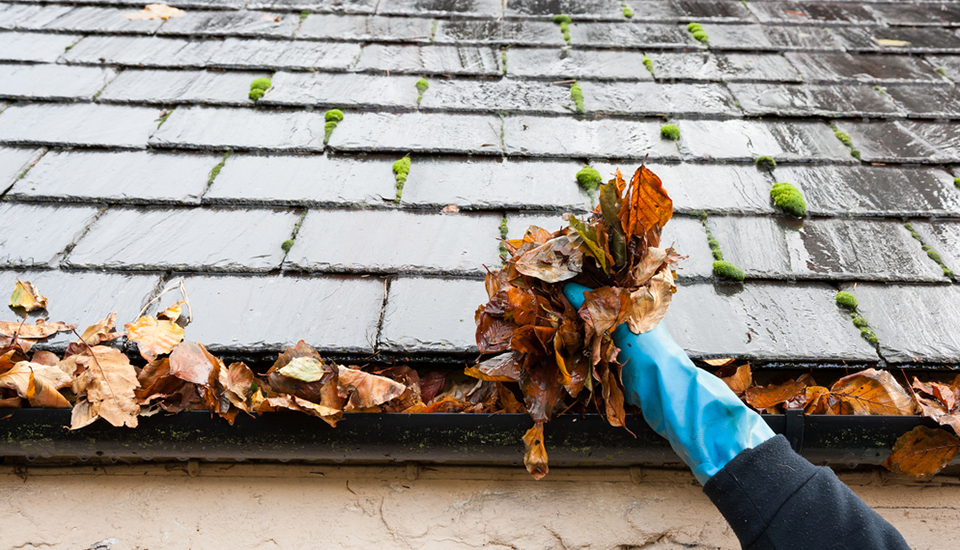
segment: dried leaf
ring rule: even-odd
[[[128,340],[135,342],[142,357],[149,362],[155,360],[158,355],[171,353],[184,338],[184,329],[174,322],[166,319],[159,320],[151,316],[144,316],[129,324],[125,325],[128,335]]]
[[[95,324],[87,327],[81,335],[80,340],[87,345],[92,346],[99,344],[103,342],[113,340],[123,335],[120,333],[112,332],[115,324],[117,313],[114,312],[109,315]]]
[[[126,356],[118,350],[103,346],[96,346],[88,349],[77,358],[78,367],[84,369],[74,381],[74,390],[77,395],[85,394],[85,403],[81,405],[79,398],[71,423],[71,429],[76,429],[92,422],[91,417],[102,417],[115,427],[125,426],[133,428],[138,424],[139,405],[134,392],[139,386],[136,372]],[[89,406],[89,411],[82,409]],[[82,407],[78,412],[77,407]]]
[[[767,409],[791,399],[804,390],[806,386],[802,382],[795,380],[790,380],[785,383],[754,387],[747,389],[744,394],[746,402],[750,405],[759,410]]]
[[[888,39],[876,39],[877,44],[882,46],[895,47],[905,47],[910,45],[909,41],[902,40]]]
[[[508,352],[483,361],[475,366],[466,368],[464,372],[469,376],[482,380],[504,382],[518,382],[520,373],[519,356],[518,352]]]
[[[359,408],[367,408],[382,404],[398,397],[404,393],[405,389],[404,385],[385,377],[379,376],[358,370],[339,366],[338,371],[340,393],[345,396],[349,396],[347,410]]]
[[[726,358],[708,359],[702,360],[708,365],[714,367],[723,367],[729,365],[737,359],[730,357]],[[719,371],[716,375],[720,376]]]
[[[178,301],[157,314],[157,319],[164,319],[176,323],[181,316],[183,307],[185,303],[184,301]]]
[[[49,408],[71,408],[71,403],[41,377],[32,371],[29,376],[29,380],[26,397],[32,407]]]
[[[525,446],[524,463],[528,472],[537,480],[539,480],[546,476],[549,471],[548,463],[548,459],[544,444],[543,431],[543,423],[538,422],[524,434],[523,441]]]
[[[144,9],[137,12],[130,12],[122,14],[123,17],[133,20],[144,20],[159,19],[166,20],[171,18],[184,16],[186,12],[180,9],[163,4],[147,4]]]
[[[676,289],[671,272],[667,270],[663,270],[655,275],[649,280],[649,284],[630,294],[626,312],[626,319],[629,329],[635,334],[640,334],[650,331],[658,325],[666,314]]]
[[[30,362],[50,366],[56,366],[60,361],[59,357],[55,354],[49,351],[39,350],[41,351],[35,351]],[[71,371],[66,374],[72,374],[72,371]]]
[[[197,384],[204,385],[208,383],[214,370],[219,364],[219,360],[209,353],[201,343],[185,341],[176,346],[170,354],[170,374],[183,380]]]
[[[628,244],[633,236],[645,236],[649,231],[661,228],[672,218],[672,201],[663,189],[661,180],[645,166],[641,166],[635,173],[627,190],[628,199],[623,202],[618,216],[623,228]]]
[[[907,415],[914,414],[916,410],[912,397],[901,385],[897,383],[889,372],[875,369],[868,369],[840,378],[830,389],[830,398],[840,400],[840,411],[844,414],[871,415]]]
[[[568,234],[556,237],[522,254],[514,260],[517,270],[521,273],[551,283],[561,282],[574,278],[582,271],[583,253],[580,248],[584,241],[576,234]]]
[[[320,405],[298,397],[289,395],[283,395],[279,396],[265,398],[259,405],[257,410],[261,413],[266,412],[272,412],[282,410],[290,410],[302,412],[320,418],[329,424],[334,427],[342,416],[342,411]]]
[[[75,329],[76,325],[69,324],[61,322],[45,322],[41,319],[37,319],[35,324],[0,321],[0,336],[9,337],[16,335],[20,338],[33,339],[43,339],[59,332],[69,332]]]
[[[820,386],[810,386],[805,388],[803,394],[805,398],[804,414],[828,414],[830,411],[828,403],[828,399],[830,392],[828,388]]]
[[[749,363],[737,367],[734,372],[726,376],[722,376],[725,372],[718,371],[717,376],[721,378],[728,387],[738,396],[743,396],[747,389],[752,385],[753,381],[751,369]]]
[[[923,426],[918,426],[899,438],[894,445],[891,453],[883,463],[884,467],[895,473],[902,474],[918,478],[931,477],[943,469],[960,451],[960,439],[945,430]]]
[[[315,382],[321,380],[322,377],[329,372],[329,369],[325,369],[323,363],[317,359],[312,357],[297,357],[292,360],[286,365],[279,369],[280,374],[306,382]]]
[[[16,283],[9,302],[10,307],[17,308],[22,308],[28,312],[40,309],[47,309],[47,298],[41,295],[37,287],[28,281],[21,281],[18,279]]]
[[[58,367],[22,361],[0,374],[0,387],[16,391],[19,397],[30,400],[32,406],[45,407],[68,408],[70,403],[58,393],[58,389],[71,386],[72,379]]]

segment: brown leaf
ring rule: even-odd
[[[59,357],[55,354],[49,351],[39,350],[41,351],[35,351],[30,362],[50,366],[56,366],[60,361]],[[71,370],[68,374],[72,374]]]
[[[499,317],[478,311],[477,318],[477,328],[476,337],[479,353],[495,353],[502,352],[507,350],[514,333],[518,326]]]
[[[151,315],[138,318],[134,323],[126,324],[127,336],[130,341],[135,342],[142,357],[149,362],[155,360],[158,355],[171,353],[184,338],[184,329],[174,322],[166,319],[159,320]]]
[[[86,350],[77,359],[78,367],[83,370],[74,381],[74,389],[78,399],[70,429],[76,429],[92,422],[91,417],[102,417],[115,427],[125,426],[133,428],[138,425],[137,416],[140,409],[134,392],[139,386],[136,372],[126,356],[118,350],[103,346],[95,346]],[[80,394],[85,394],[85,404],[80,404]],[[82,409],[89,406],[89,411]]]
[[[33,339],[40,339],[48,337],[59,332],[69,332],[75,329],[76,325],[69,324],[61,322],[45,322],[41,319],[37,319],[35,324],[31,324],[15,322],[0,321],[0,336],[9,337],[16,335],[20,338]]]
[[[523,253],[511,260],[515,264],[518,271],[523,274],[550,283],[565,281],[575,277],[582,271],[583,253],[580,248],[583,243],[582,237],[575,233],[571,233],[552,238],[539,246]]]
[[[133,12],[123,13],[122,16],[128,19],[135,20],[144,20],[159,19],[166,20],[171,18],[184,16],[186,12],[180,9],[163,4],[147,4],[144,9],[137,12]]]
[[[32,407],[49,408],[71,408],[70,402],[40,376],[32,371],[29,376],[29,380],[26,397]]]
[[[41,295],[37,287],[28,281],[20,281],[18,278],[11,296],[9,306],[15,308],[22,308],[28,312],[40,309],[47,309],[47,298]]]
[[[752,385],[753,381],[751,369],[749,363],[738,366],[728,375],[725,368],[715,374],[738,396],[743,396],[747,389]]]
[[[442,372],[436,371],[432,371],[421,377],[419,382],[421,398],[425,403],[433,400],[443,390],[447,383],[446,377]]]
[[[874,415],[910,415],[915,413],[916,408],[911,396],[901,385],[897,383],[889,372],[873,369],[868,369],[840,378],[830,389],[830,398],[839,400],[841,414]]]
[[[534,426],[527,431],[523,437],[523,441],[525,446],[524,463],[527,470],[536,480],[540,480],[548,474],[549,470],[547,453],[545,449],[543,434],[543,423],[537,422]]]
[[[595,334],[601,335],[606,334],[622,321],[622,317],[628,307],[628,297],[617,288],[606,286],[595,290],[583,292],[584,302],[579,311],[581,317],[592,332],[588,331],[587,335],[588,339]]]
[[[504,412],[513,414],[526,412],[524,405],[517,399],[513,391],[504,384],[496,382],[499,400]]]
[[[828,388],[820,386],[810,386],[805,388],[803,394],[805,398],[804,414],[830,414],[828,399],[830,392]]]
[[[219,364],[219,360],[208,352],[203,345],[196,342],[185,341],[176,346],[170,354],[170,374],[186,381],[201,385],[208,384],[212,372]]]
[[[644,237],[649,231],[663,227],[672,217],[672,201],[663,189],[661,180],[645,166],[641,166],[635,173],[627,190],[628,199],[624,201],[618,216],[626,235],[627,243],[634,236]]]
[[[464,372],[469,376],[482,380],[504,382],[518,382],[520,373],[519,356],[518,352],[507,352],[484,361],[472,367],[466,368]]]
[[[960,439],[945,430],[923,426],[918,426],[899,438],[894,445],[891,453],[882,465],[893,472],[919,478],[931,477],[943,469],[960,451]]]
[[[949,385],[934,381],[927,383],[920,382],[915,376],[913,386],[918,392],[914,397],[918,406],[921,415],[931,418],[943,426],[950,426],[956,434],[960,434],[960,410],[957,399],[956,391]]]
[[[634,270],[635,285],[644,285],[667,261],[667,249],[648,247],[641,261]]]
[[[90,346],[94,346],[103,342],[113,340],[123,335],[117,332],[112,332],[118,314],[114,312],[109,315],[95,324],[87,327],[81,335],[80,340]]]
[[[632,293],[627,303],[626,318],[630,331],[636,334],[641,334],[649,331],[656,327],[664,317],[671,302],[676,289],[671,272],[667,270],[663,270],[655,275],[649,280],[649,284]]]
[[[745,391],[745,399],[748,404],[759,410],[767,409],[788,400],[793,398],[805,389],[805,384],[796,380],[790,380],[781,384],[772,384],[765,386],[759,386],[750,388]]]
[[[58,367],[21,361],[0,375],[0,388],[5,388],[16,391],[21,398],[28,398],[30,377],[34,374],[41,379],[43,384],[55,390],[71,386],[72,379]]]
[[[385,377],[379,376],[358,370],[339,366],[338,371],[339,380],[338,384],[341,395],[348,396],[348,404],[346,410],[371,407],[385,403],[402,395],[406,389],[404,385]]]

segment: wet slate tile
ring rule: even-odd
[[[5,202],[0,204],[0,267],[31,267],[52,266],[64,250],[78,239],[91,222],[95,219],[98,209],[94,207],[75,207],[45,206]]]
[[[94,223],[65,260],[70,267],[145,270],[223,271],[263,272],[278,268],[285,254],[280,245],[288,238],[299,217],[296,212],[271,210],[186,208],[182,209],[148,208],[111,208]]]
[[[499,76],[502,72],[500,51],[487,47],[459,46],[403,46],[372,44],[364,47],[354,69],[361,71],[376,71],[419,74],[470,75]]]
[[[570,158],[643,158],[648,154],[653,159],[680,158],[674,142],[660,138],[660,124],[656,122],[614,119],[584,120],[562,117],[511,116],[504,119],[504,144],[507,154],[526,156],[546,156]]]
[[[954,81],[960,81],[960,56],[942,55],[930,55],[923,58],[931,67],[943,69],[947,77]]]
[[[826,219],[802,220],[762,217],[737,218],[733,217],[712,217],[707,220],[712,233],[720,243],[725,259],[742,268],[748,277],[781,279],[806,278],[841,280],[846,279],[884,281],[938,281],[943,279],[942,270],[930,259],[899,221],[890,221]]]
[[[118,8],[83,7],[73,8],[55,5],[46,7],[30,19],[21,23],[21,27],[36,30],[41,30],[71,32],[93,32],[102,33],[106,32],[152,34],[163,24],[164,20],[138,20],[126,18],[123,14],[137,10]]]
[[[504,7],[504,16],[509,17],[540,17],[547,18],[557,14],[566,14],[574,20],[591,20],[604,19],[621,21],[625,19],[622,13],[622,7],[615,2],[609,2],[602,0],[506,0]]]
[[[639,115],[704,115],[739,116],[741,111],[734,106],[734,99],[723,85],[713,83],[681,84],[664,84],[649,82],[630,83],[624,82],[611,82],[607,83],[582,81],[581,86],[587,111],[608,114]]]
[[[717,2],[697,0],[669,0],[663,3],[670,14],[660,20],[686,23],[691,21],[708,22],[751,22],[755,20],[753,15],[743,4],[732,2]],[[633,20],[642,21],[651,19],[646,15],[648,2],[644,1],[634,6],[634,15]]]
[[[497,267],[500,263],[498,245],[500,216],[487,214],[431,214],[389,210],[309,210],[284,265],[285,269],[331,272],[473,274],[485,274],[484,265]],[[362,246],[353,238],[331,238],[331,230],[337,234],[362,236]]]
[[[0,147],[0,191],[4,191],[22,175],[26,169],[39,159],[45,150],[33,148],[20,148]]]
[[[124,71],[105,88],[99,98],[101,102],[169,105],[179,103],[224,104],[251,104],[248,95],[250,82],[257,78],[271,76],[266,72],[260,72],[168,70],[131,70]]]
[[[534,226],[544,229],[552,233],[568,226],[568,222],[562,218],[562,214],[557,212],[536,212],[514,213],[509,212],[506,214],[507,226],[507,239],[518,239],[522,238],[529,227]],[[578,213],[579,217],[583,218],[583,213]]]
[[[211,56],[206,65],[227,68],[257,68],[270,70],[283,69],[306,69],[313,70],[336,69],[345,69],[352,66],[360,51],[360,44],[344,43],[278,40],[251,40],[232,38],[227,38]]]
[[[868,8],[877,14],[890,25],[905,26],[960,26],[960,7],[955,3],[947,3],[937,2],[928,4],[886,3],[875,3]]]
[[[957,216],[960,212],[960,196],[951,175],[943,170],[923,167],[865,166],[796,166],[780,165],[774,171],[774,178],[779,182],[793,183],[803,194],[808,206],[808,213],[812,215],[845,216],[901,216],[905,215],[928,216]]]
[[[388,76],[347,73],[295,72],[281,71],[274,74],[272,80],[273,88],[258,102],[265,104],[298,105],[351,107],[416,108],[417,104],[418,91],[416,87],[417,76]],[[436,83],[431,83],[431,95]]]
[[[665,164],[651,163],[647,166],[660,178],[666,191],[672,199],[675,211],[689,213],[702,212],[726,214],[742,214],[773,213],[769,192],[772,182],[765,173],[750,165],[690,164]],[[607,181],[618,167],[625,178],[629,179],[640,163],[607,164],[609,163],[590,163]]]
[[[575,175],[582,165],[569,161],[541,161],[474,159],[455,158],[451,159],[414,157],[408,178],[403,189],[401,205],[419,208],[441,208],[452,203],[462,209],[534,209],[572,211],[582,211],[591,209],[590,197],[577,186]]]
[[[949,86],[907,85],[905,86],[893,86],[886,88],[885,93],[892,97],[905,113],[910,117],[917,118],[951,119],[960,117],[960,91],[955,87]]]
[[[787,23],[805,25],[846,24],[875,24],[881,21],[877,14],[860,3],[846,2],[797,2],[791,1],[785,2],[763,1],[761,2],[748,3],[749,8],[762,23]]]
[[[159,110],[150,108],[84,104],[28,104],[13,106],[0,113],[0,142],[13,143],[35,143],[86,146],[111,146],[131,148],[142,148],[146,146],[147,139],[156,128]]]
[[[404,18],[369,16],[343,15],[312,14],[303,20],[296,34],[300,38],[307,38],[350,41],[421,42],[429,41],[431,34],[433,22],[431,18]]]
[[[240,9],[248,0],[170,0],[167,5],[183,9],[187,9],[198,8],[203,9],[207,8],[212,9]],[[143,7],[143,3],[136,0],[72,0],[70,4],[85,5],[91,4],[100,5],[136,7],[136,12]],[[29,2],[35,2],[46,3],[41,0],[25,0]]]
[[[211,169],[220,162],[220,155],[169,154],[138,151],[120,152],[54,151],[46,154],[9,192],[8,197],[24,200],[36,200],[151,204],[164,203],[198,204],[207,183]]]
[[[431,83],[420,104],[422,110],[442,110],[472,112],[510,112],[568,114],[575,111],[575,105],[570,95],[570,84],[556,85],[546,81],[531,81],[506,78],[493,81],[467,80],[449,80],[439,79]]]
[[[830,360],[876,361],[876,351],[862,338],[848,316],[835,305],[835,289],[827,285],[804,283],[794,284],[751,282],[742,285],[704,284],[685,285],[679,288],[664,321],[665,325],[679,345],[692,357],[737,357],[785,361]]]
[[[729,88],[740,104],[744,114],[750,116],[758,116],[771,115],[785,117],[797,116],[854,117],[887,117],[902,114],[901,110],[892,101],[869,85],[805,85],[745,83],[730,83]]]
[[[188,11],[184,16],[170,19],[160,28],[157,34],[162,35],[236,36],[247,36],[254,37],[265,36],[290,37],[300,24],[299,15],[249,11]]]
[[[592,46],[618,48],[638,47],[672,49],[696,49],[705,47],[700,42],[696,41],[684,26],[671,24],[637,23],[622,22],[612,23],[574,23],[570,26],[571,40],[572,44],[579,46]]]
[[[813,53],[791,52],[784,55],[801,74],[805,82],[848,82],[853,81],[868,82],[872,84],[884,84],[922,82],[945,84],[944,79],[930,66],[924,63],[918,58],[910,56],[903,56],[836,53]]]
[[[437,44],[499,44],[522,45],[545,45],[562,46],[566,44],[556,24],[551,21],[511,20],[441,19],[438,24],[433,42]]]
[[[503,14],[503,8],[500,0],[380,0],[377,6],[377,14],[454,17],[500,18]]]
[[[67,49],[82,38],[77,35],[16,32],[0,32],[0,60],[9,61],[55,62]]]
[[[711,48],[723,50],[772,51],[802,50],[829,51],[843,51],[843,45],[833,36],[834,29],[803,26],[765,25],[726,25],[706,24],[702,26],[708,35]]]
[[[358,159],[350,157],[307,156],[260,156],[236,154],[229,158],[203,198],[205,203],[233,204],[248,203],[272,205],[347,206],[380,206],[393,199],[395,194],[395,176],[392,170],[393,159]]]
[[[194,320],[186,328],[187,339],[202,342],[210,351],[280,351],[302,340],[319,351],[372,353],[374,349],[384,296],[384,282],[376,278],[263,276],[198,275],[183,277],[194,314]],[[174,291],[161,300],[160,307],[167,307],[180,298]]]
[[[707,120],[681,120],[676,122],[681,131],[680,150],[684,158],[752,161],[760,156],[769,155],[778,160],[830,160],[854,162],[848,150],[835,136],[833,131],[825,124],[813,122],[769,122],[738,120],[715,121]]]
[[[841,289],[854,293],[858,300],[858,310],[867,320],[879,338],[881,355],[890,363],[907,363],[918,362],[960,364],[960,333],[956,329],[960,321],[960,286],[955,285],[917,286],[900,286],[869,284],[858,284],[855,288],[851,285],[845,285]]]
[[[768,80],[780,82],[800,82],[799,73],[781,55],[769,54],[740,54],[736,53],[720,54],[703,52],[697,53],[678,53],[662,52],[649,54],[654,66],[654,72],[658,80],[680,79],[713,81]]]
[[[901,162],[920,163],[941,162],[947,159],[925,140],[911,131],[901,121],[879,122],[862,122],[836,121],[838,129],[848,134],[853,144],[861,153],[861,159],[866,162]]]
[[[51,100],[74,99],[90,99],[116,76],[116,72],[106,68],[69,66],[56,64],[2,64],[0,68],[0,97],[15,99],[46,99]]]
[[[424,352],[459,352],[476,353],[474,309],[488,300],[482,280],[440,278],[400,277],[390,283],[378,348],[388,351],[409,353]]]
[[[924,243],[930,246],[939,254],[944,265],[956,273],[960,271],[960,224],[955,221],[938,221],[934,222],[913,222],[912,226],[920,235]]]
[[[75,271],[48,270],[40,271],[6,271],[0,271],[0,285],[11,289],[17,280],[33,282],[48,299],[48,312],[51,321],[62,321],[77,325],[79,331],[97,322],[113,312],[117,313],[116,325],[122,329],[123,324],[132,322],[155,290],[161,279],[156,275],[127,274]],[[39,344],[38,347],[49,349],[62,349],[77,339],[73,333],[62,333]],[[11,309],[4,308],[3,321],[19,320]]]
[[[22,21],[29,19],[42,9],[40,5],[0,3],[0,29],[7,30],[16,29]]]
[[[447,152],[477,154],[496,154],[500,152],[501,120],[495,116],[481,115],[454,115],[438,113],[366,113],[349,113],[334,131],[329,141],[329,147],[334,150],[345,151]]]
[[[900,122],[904,128],[911,133],[920,137],[937,150],[938,157],[951,162],[960,162],[960,130],[955,123],[946,123],[923,121],[908,121]]]
[[[189,40],[170,38],[107,36],[87,36],[63,56],[69,62],[97,64],[101,63],[140,67],[203,67],[212,54],[224,44],[220,40]]]
[[[512,48],[507,51],[507,74],[514,76],[531,77],[550,77],[559,79],[586,78],[597,80],[614,79],[621,80],[654,80],[642,62],[644,56],[642,52],[633,51],[582,50],[563,48]]]
[[[323,150],[324,112],[291,112],[244,109],[188,107],[176,109],[150,139],[150,146],[200,148],[231,148],[277,150]],[[2,132],[2,116],[0,116],[0,132]]]
[[[960,38],[949,30],[924,27],[892,27],[879,26],[875,27],[838,27],[831,29],[847,51],[871,51],[925,53],[955,53],[960,52]]]
[[[252,0],[245,4],[246,9],[255,9],[305,11],[324,13],[365,14],[371,14],[376,10],[377,0]]]

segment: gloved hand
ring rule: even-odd
[[[662,323],[651,331],[638,335],[632,333],[624,322],[612,334],[616,346],[621,349],[618,360],[623,366],[622,375],[626,401],[641,407],[645,421],[659,434],[667,439],[674,450],[691,469],[698,480],[703,485],[743,450],[755,447],[776,435],[758,414],[750,409],[718,378],[694,365],[681,347],[676,344]],[[564,288],[565,297],[578,309],[584,302],[583,292],[591,289],[575,283],[568,283]]]

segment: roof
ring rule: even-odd
[[[500,265],[501,224],[514,237],[533,222],[555,231],[562,211],[587,212],[592,203],[574,177],[586,161],[606,177],[617,165],[630,172],[646,158],[676,203],[664,237],[689,258],[679,265],[680,286],[665,323],[694,358],[734,356],[773,362],[960,364],[960,286],[946,271],[960,272],[960,192],[952,165],[960,162],[960,105],[960,3],[626,0],[557,1],[509,0],[170,0],[187,13],[168,20],[132,20],[122,16],[143,6],[122,0],[83,0],[66,4],[0,1],[0,225],[0,288],[12,288],[15,277],[32,280],[49,299],[51,318],[87,325],[114,311],[127,323],[168,284],[183,277],[195,315],[186,335],[218,352],[277,351],[301,339],[325,352],[389,356],[475,353],[473,310],[486,300],[482,274]],[[805,218],[790,216],[772,204],[769,188],[782,180],[796,185],[808,204]],[[870,344],[834,299],[838,290],[852,290],[880,345]],[[708,231],[728,260],[746,272],[742,285],[715,276]],[[247,97],[253,79],[270,76],[273,86],[256,103]],[[413,159],[408,178],[399,190],[392,163],[407,154]],[[324,143],[326,110],[340,108],[345,114]],[[570,89],[575,78],[582,91],[584,112],[579,114]],[[681,129],[678,142],[660,137],[665,122]],[[554,14],[571,17],[568,46]],[[753,165],[759,155],[777,159],[772,172]],[[708,41],[701,43],[687,27],[699,22]],[[430,86],[420,95],[416,82],[423,76]]]

